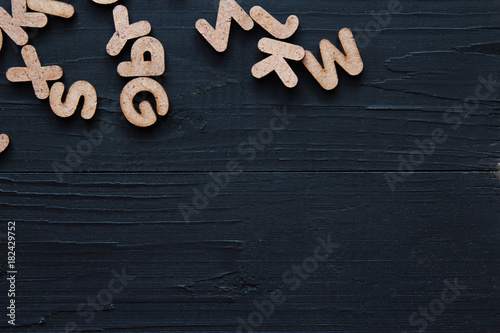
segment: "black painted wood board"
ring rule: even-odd
[[[500,328],[498,283],[499,203],[499,88],[478,102],[458,126],[443,117],[475,93],[481,78],[500,81],[500,1],[423,1],[401,0],[402,12],[390,16],[390,22],[360,47],[366,70],[356,78],[339,71],[340,85],[332,92],[323,91],[301,64],[291,64],[300,79],[297,88],[287,90],[274,75],[258,81],[251,76],[251,66],[265,57],[257,50],[258,39],[269,36],[259,26],[247,33],[233,23],[228,50],[223,54],[216,53],[193,27],[199,17],[216,22],[216,1],[121,0],[130,12],[131,21],[148,20],[153,27],[151,35],[161,41],[166,51],[167,72],[159,80],[169,96],[172,110],[149,129],[137,129],[120,117],[119,94],[128,80],[119,77],[115,66],[129,58],[131,42],[117,58],[106,55],[105,46],[113,33],[112,6],[97,5],[88,0],[72,1],[77,13],[72,19],[49,18],[47,28],[29,31],[43,64],[63,67],[65,84],[84,79],[95,85],[100,101],[94,120],[56,118],[46,101],[37,101],[30,84],[10,84],[4,75],[8,68],[23,65],[20,50],[6,38],[0,54],[0,133],[8,133],[13,143],[0,157],[0,208],[2,332],[66,332],[71,325],[85,332],[237,332],[240,317],[247,323],[241,332],[419,332],[498,332]],[[339,46],[337,32],[345,26],[355,30],[360,46],[368,23],[375,21],[371,12],[387,9],[389,1],[335,0],[240,2],[245,11],[258,4],[283,21],[293,13],[302,21],[298,32],[289,40],[319,55],[318,42],[326,37]],[[17,327],[7,325],[7,221],[16,221],[17,291]],[[237,149],[241,144],[270,126],[271,119],[285,108],[294,118],[250,160]],[[84,132],[98,130],[102,121],[112,124],[114,129],[67,171],[59,174],[53,168],[66,164],[69,152],[88,140]],[[437,129],[448,137],[411,170],[400,161],[416,158],[417,140],[427,141]],[[211,199],[196,201],[197,195],[235,160],[241,168]],[[115,271],[135,276],[101,308],[90,311],[89,299],[106,296]],[[325,262],[308,263],[318,245],[318,237],[338,244]],[[438,310],[450,282],[464,286],[438,315],[420,313],[431,306]],[[268,305],[272,291],[281,290],[286,300],[262,311],[255,303]],[[311,270],[306,279],[288,272],[305,261]],[[186,220],[180,207],[204,206]],[[261,317],[263,322],[252,326],[247,321]],[[10,1],[0,0],[0,6],[8,6]]]

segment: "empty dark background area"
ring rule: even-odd
[[[114,59],[104,49],[114,30],[111,8],[82,0],[72,2],[77,14],[69,20],[50,17],[48,26],[34,33],[29,43],[35,46],[43,64],[62,66],[65,86],[82,79],[94,84],[99,96],[98,112],[90,122],[75,114],[71,119],[58,119],[45,101],[36,100],[30,84],[11,84],[4,75],[8,68],[23,65],[19,47],[13,46],[6,34],[0,56],[0,132],[9,134],[12,145],[0,157],[0,220],[6,234],[8,221],[17,221],[17,328],[10,328],[2,311],[1,330],[7,332],[63,332],[68,322],[75,322],[85,332],[235,332],[238,317],[246,318],[256,309],[252,302],[268,300],[271,291],[282,287],[287,299],[255,331],[274,332],[415,332],[420,327],[409,324],[409,317],[439,297],[447,279],[468,286],[427,328],[425,332],[499,332],[498,307],[499,180],[495,174],[500,158],[498,93],[483,101],[457,130],[443,120],[443,113],[475,92],[479,76],[500,78],[500,1],[424,1],[400,0],[403,8],[361,51],[366,70],[356,78],[339,70],[340,85],[333,91],[325,92],[299,63],[292,65],[300,80],[295,89],[286,89],[274,74],[259,81],[251,77],[251,66],[265,57],[257,48],[258,39],[270,36],[258,26],[248,33],[233,23],[228,50],[220,55],[195,31],[194,24],[201,17],[215,25],[216,11],[213,0],[120,0],[129,9],[131,21],[148,20],[153,28],[151,34],[165,45],[167,71],[159,80],[170,98],[171,112],[148,129],[137,129],[120,117],[119,96],[127,81],[115,73],[118,63],[129,60],[131,43]],[[283,22],[289,14],[298,15],[302,26],[290,40],[319,56],[318,43],[325,38],[339,45],[337,32],[344,27],[360,31],[374,18],[369,12],[386,10],[388,1],[369,0],[258,1],[244,0],[239,3],[247,11],[259,4]],[[192,205],[194,191],[211,182],[210,173],[224,171],[229,160],[245,158],[238,152],[239,144],[268,126],[274,110],[285,108],[296,116],[243,170],[187,225],[178,205]],[[341,246],[294,292],[282,284],[282,274],[312,254],[319,238],[329,236]],[[418,148],[414,141],[426,139],[439,127],[449,137],[391,192],[385,177],[388,172],[398,173],[400,156],[407,157]],[[76,308],[108,286],[113,270],[125,270],[136,278],[87,324]],[[103,119],[116,127],[71,171],[58,178],[52,164],[66,162],[67,147],[76,147],[85,138],[83,131],[96,130]],[[1,274],[2,307],[6,312],[6,244],[2,241]],[[9,1],[0,0],[0,6],[10,7]]]

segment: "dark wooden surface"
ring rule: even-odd
[[[198,17],[215,23],[216,11],[212,0],[124,0],[133,21],[148,20],[166,50],[167,72],[160,80],[171,100],[170,114],[149,129],[137,129],[120,118],[119,95],[127,81],[116,74],[117,63],[129,59],[130,42],[118,58],[109,57],[104,49],[114,30],[110,6],[100,6],[88,0],[73,1],[77,14],[68,20],[50,17],[48,26],[33,34],[30,43],[36,47],[43,64],[61,65],[66,84],[85,79],[95,86],[99,96],[99,110],[91,122],[76,116],[68,120],[57,119],[46,101],[37,100],[29,84],[11,84],[5,77],[6,69],[23,64],[19,51],[6,37],[0,55],[0,133],[7,133],[13,143],[0,157],[0,219],[4,235],[8,221],[17,221],[18,293],[17,328],[9,328],[3,309],[0,330],[7,332],[64,332],[67,322],[75,322],[85,332],[236,332],[239,317],[246,318],[274,289],[283,288],[287,299],[255,331],[266,332],[416,332],[420,326],[410,326],[409,315],[435,300],[446,286],[443,280],[457,280],[468,287],[426,328],[426,332],[499,332],[499,180],[495,174],[500,159],[499,92],[483,100],[458,129],[443,120],[443,113],[475,92],[479,76],[500,79],[500,2],[496,0],[401,1],[404,11],[391,17],[391,23],[361,49],[366,71],[354,79],[341,70],[339,88],[325,93],[304,68],[294,63],[300,85],[289,91],[273,76],[258,81],[251,76],[250,67],[264,57],[257,49],[258,39],[268,35],[259,27],[247,33],[233,24],[228,51],[218,55],[193,28]],[[301,19],[301,28],[291,40],[318,54],[318,42],[325,37],[338,45],[337,32],[344,27],[360,29],[373,19],[369,11],[386,9],[387,1],[334,0],[241,2],[246,11],[258,4],[282,20],[292,13]],[[187,225],[178,205],[191,205],[194,190],[210,182],[209,172],[223,171],[230,160],[241,160],[243,170]],[[284,288],[281,275],[313,253],[319,237],[329,236],[341,246],[296,291]],[[391,192],[385,178],[388,172],[398,173],[399,156],[408,157],[417,147],[414,141],[429,138],[435,129],[442,129],[449,137]],[[77,312],[78,306],[107,286],[113,271],[124,268],[136,278],[88,323]],[[238,144],[269,126],[274,110],[286,108],[297,117],[249,162],[238,152]],[[96,130],[103,119],[116,127],[71,172],[57,176],[53,163],[65,164],[68,146],[74,148],[85,139],[82,130]],[[7,305],[5,234],[2,239],[2,309]],[[9,6],[9,1],[0,0],[0,6]]]

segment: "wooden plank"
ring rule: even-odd
[[[324,92],[308,71],[299,64],[292,64],[301,82],[292,92],[281,86],[278,78],[253,79],[250,68],[263,58],[257,48],[258,39],[269,35],[259,27],[247,33],[236,27],[231,31],[229,50],[223,55],[218,55],[194,28],[194,22],[202,16],[212,21],[216,18],[216,10],[210,2],[185,1],[181,4],[157,1],[139,5],[131,0],[132,21],[149,20],[154,28],[151,34],[165,45],[167,72],[160,80],[170,98],[171,110],[168,116],[151,129],[142,132],[120,119],[119,96],[126,82],[115,72],[119,62],[130,60],[130,42],[120,56],[113,58],[106,55],[105,47],[114,30],[110,6],[99,6],[90,2],[75,4],[77,15],[71,20],[51,18],[49,26],[31,38],[44,63],[61,65],[65,73],[64,81],[67,86],[79,80],[86,80],[95,86],[99,96],[98,112],[92,122],[56,119],[46,102],[37,101],[29,85],[8,83],[3,74],[9,67],[23,65],[7,39],[0,55],[0,120],[5,127],[1,129],[12,137],[13,147],[0,163],[2,172],[53,172],[53,162],[65,163],[67,145],[74,148],[84,137],[81,131],[99,128],[99,121],[106,119],[120,126],[74,170],[82,172],[116,170],[129,171],[195,171],[222,170],[228,158],[238,158],[237,148],[240,143],[266,126],[272,118],[272,109],[286,106],[299,117],[260,154],[249,169],[263,171],[284,170],[297,171],[396,170],[399,165],[398,154],[408,155],[416,148],[415,139],[427,139],[435,128],[443,128],[450,137],[418,170],[494,170],[500,151],[498,141],[498,92],[480,102],[480,106],[457,131],[443,120],[444,113],[475,92],[479,76],[496,76],[498,64],[498,38],[496,8],[488,1],[435,4],[431,1],[404,4],[404,13],[392,16],[390,24],[361,51],[366,70],[355,79],[340,70],[340,85],[332,92]],[[318,42],[327,37],[338,46],[337,35],[340,28],[349,27],[355,31],[374,19],[369,11],[383,9],[387,3],[370,1],[314,1],[311,5],[295,1],[284,4],[272,1],[265,8],[283,22],[292,13],[301,18],[301,28],[291,40],[319,56]],[[36,143],[31,140],[33,133],[38,133]]]
[[[294,331],[323,332],[416,330],[408,322],[408,317],[421,306],[426,307],[445,287],[443,281],[457,279],[468,288],[434,323],[429,323],[428,331],[491,332],[496,324],[495,280],[498,272],[497,227],[499,210],[498,179],[491,173],[432,172],[415,174],[393,194],[387,186],[382,173],[241,173],[189,224],[185,224],[177,207],[179,203],[190,203],[195,188],[209,181],[208,175],[194,173],[70,175],[64,183],[57,183],[46,174],[5,174],[0,177],[1,199],[0,220],[17,219],[18,255],[22,279],[18,301],[24,312],[18,317],[26,332],[52,331],[73,320],[86,329],[102,329],[107,332],[214,331],[236,331],[238,316],[245,317],[254,310],[253,300],[263,302],[272,290],[282,287],[287,299],[261,327],[262,331]],[[113,308],[95,314],[95,319],[89,324],[75,312],[78,305],[104,288],[112,277],[111,269],[123,269],[136,277],[113,301]],[[316,238],[328,236],[341,247],[293,292],[282,281],[282,274],[312,254],[317,244]]]
[[[480,81],[499,81],[499,1],[486,0],[469,1],[401,0],[403,10],[369,38],[364,30],[376,21],[372,12],[386,10],[389,0],[237,1],[247,11],[259,4],[280,22],[295,14],[300,20],[300,28],[287,42],[303,46],[319,59],[319,42],[326,38],[338,47],[337,33],[344,27],[352,29],[358,42],[365,70],[356,78],[339,69],[339,86],[333,91],[324,91],[301,63],[291,64],[300,81],[295,89],[287,89],[275,75],[256,81],[250,69],[265,57],[257,48],[259,39],[271,36],[258,25],[248,33],[233,23],[226,52],[218,54],[194,28],[200,17],[215,25],[217,1],[152,1],[128,0],[118,2],[128,8],[131,22],[148,21],[152,27],[151,35],[164,45],[167,71],[158,80],[169,96],[170,112],[149,129],[137,129],[121,116],[118,97],[129,80],[118,76],[117,65],[130,59],[131,41],[116,58],[106,54],[106,46],[115,31],[112,13],[114,5],[105,6],[89,1],[72,1],[76,14],[70,19],[51,17],[43,30],[25,29],[43,64],[62,66],[66,88],[83,79],[95,87],[99,97],[96,115],[89,122],[76,115],[68,119],[57,118],[46,101],[37,100],[30,83],[9,83],[5,75],[9,68],[25,66],[19,49],[4,32],[0,55],[0,132],[10,136],[10,147],[0,155],[0,222],[17,221],[17,329],[0,320],[0,332],[65,332],[72,326],[85,332],[237,332],[240,316],[246,324],[258,310],[254,302],[263,304],[278,287],[287,299],[253,330],[265,332],[416,332],[425,324],[424,332],[498,332],[498,257],[499,175],[499,90],[496,84],[483,86],[478,103],[458,125],[444,119],[446,112],[475,94]],[[313,255],[319,238],[328,239],[340,245],[293,290],[291,281],[283,281],[283,275]],[[124,270],[135,277],[102,308],[91,312],[87,303],[111,291],[110,281]],[[275,116],[285,108],[293,115],[254,156],[247,143],[261,132],[268,135]],[[465,286],[433,321],[418,313],[439,301],[450,282]],[[241,169],[212,199],[195,198],[221,172],[235,166],[234,160]],[[409,159],[418,159],[419,139],[429,152],[406,173]],[[436,130],[448,138],[428,145]],[[0,247],[1,262],[7,257],[6,246]],[[5,228],[0,231],[1,245],[6,238]],[[67,151],[88,151],[76,156]],[[7,291],[5,269],[2,282]]]

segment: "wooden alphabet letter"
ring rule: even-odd
[[[10,142],[10,141],[9,137],[5,134],[1,134],[0,137],[0,153],[1,153],[6,150]]]
[[[151,105],[148,101],[142,101],[139,105],[140,113],[137,112],[134,107],[133,100],[138,93],[146,91],[152,93],[155,97],[158,116],[164,116],[168,113],[169,107],[169,102],[167,94],[161,85],[156,81],[149,78],[141,77],[133,80],[125,86],[121,94],[120,100],[122,111],[129,122],[139,127],[148,127],[154,124],[157,119],[156,115]]]
[[[259,41],[258,47],[261,51],[268,54],[272,54],[269,57],[254,65],[252,69],[252,73],[255,78],[261,78],[275,71],[287,88],[294,88],[298,82],[298,78],[290,66],[285,59],[299,61],[303,59],[305,54],[304,49],[300,46],[274,40],[268,38],[264,38]]]
[[[26,32],[22,29],[20,25],[16,23],[14,19],[10,15],[3,7],[0,7],[0,28],[5,31],[5,32],[17,45],[22,46],[27,44],[29,40],[29,37]]]
[[[146,35],[150,33],[151,29],[150,23],[146,21],[141,21],[130,25],[129,20],[129,16],[128,11],[126,7],[122,5],[118,5],[113,9],[113,13],[116,31],[110,40],[107,46],[106,50],[109,55],[114,56],[118,55],[122,50],[128,40],[138,38]]]
[[[251,17],[247,14],[235,0],[220,0],[217,20],[215,30],[205,19],[201,19],[196,22],[196,28],[201,35],[208,41],[217,52],[224,52],[227,48],[229,37],[232,18],[245,30],[248,31],[254,27],[254,22]]]
[[[336,62],[349,74],[353,76],[359,75],[362,71],[364,66],[357,46],[352,33],[349,29],[345,28],[339,32],[339,38],[346,53],[346,55],[344,55],[329,41],[325,39],[320,42],[320,48],[324,66],[324,69],[318,61],[310,51],[306,51],[306,54],[303,60],[303,64],[316,79],[325,90],[331,90],[338,86],[338,77],[335,62]]]
[[[162,44],[156,39],[152,37],[142,37],[133,44],[131,52],[131,62],[121,62],[118,67],[118,72],[120,76],[125,77],[154,76],[159,76],[163,74],[165,70],[165,53]],[[144,55],[148,51],[151,55],[151,61],[144,61]]]
[[[75,11],[73,6],[60,1],[50,0],[27,0],[27,4],[30,9],[34,11],[51,15],[65,18],[69,18],[73,16]]]
[[[97,93],[94,87],[89,83],[85,81],[77,81],[70,88],[67,95],[66,100],[63,104],[62,98],[65,88],[64,84],[60,82],[56,82],[52,87],[50,91],[50,99],[49,99],[51,108],[56,115],[60,117],[65,118],[72,116],[76,111],[81,97],[84,97],[84,104],[81,113],[82,118],[89,120],[94,116],[97,106]]]
[[[262,27],[274,37],[278,39],[286,39],[291,37],[295,33],[299,26],[299,20],[297,16],[293,15],[289,16],[287,20],[286,24],[282,24],[277,20],[263,8],[259,6],[255,6],[250,10],[250,15],[252,19]]]
[[[49,97],[49,87],[47,81],[54,81],[60,79],[64,73],[60,66],[52,66],[42,67],[35,48],[31,45],[27,45],[22,48],[22,56],[27,67],[14,67],[9,69],[6,74],[7,78],[10,82],[27,82],[32,81],[32,82],[36,97],[43,100]]]
[[[94,2],[98,4],[102,4],[104,5],[116,3],[116,2],[120,0],[91,0]]]
[[[42,28],[47,24],[48,20],[45,14],[39,13],[27,12],[27,0],[11,0],[12,14],[13,20],[14,18],[14,23],[18,25],[23,27],[27,27]]]

